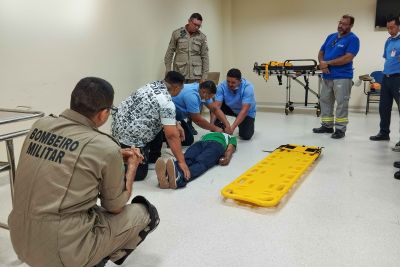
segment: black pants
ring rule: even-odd
[[[136,171],[135,181],[140,181],[145,179],[148,173],[148,164],[151,163],[155,163],[157,159],[161,156],[161,151],[163,140],[163,131],[161,130],[156,136],[153,140],[148,143],[143,147],[140,147],[141,152],[144,157],[142,164],[139,164],[138,167]],[[130,146],[121,143],[121,148],[130,148]],[[125,172],[127,169],[127,165],[125,165]]]
[[[244,120],[238,125],[239,129],[239,136],[244,140],[250,140],[254,133],[254,127],[255,119],[251,117],[247,116],[246,116]],[[225,115],[237,117],[237,114],[234,113],[230,107],[225,104],[225,102],[222,102],[221,110]],[[219,127],[225,128],[221,121],[217,120],[216,120],[214,124]]]
[[[180,120],[180,122],[185,134],[185,140],[180,144],[183,146],[189,146],[194,143],[194,138],[191,128],[190,130],[190,125],[184,120]]]
[[[389,135],[390,131],[391,113],[394,99],[399,108],[399,95],[400,81],[400,77],[384,77],[383,79],[381,91],[380,96],[379,108],[380,118],[380,133],[384,135]]]

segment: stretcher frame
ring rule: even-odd
[[[16,164],[15,160],[13,139],[19,137],[25,136],[31,129],[25,129],[23,130],[15,131],[0,135],[0,142],[4,141],[6,145],[7,157],[7,161],[0,161],[0,172],[7,171],[9,172],[9,177],[12,205],[14,201],[14,184],[16,168]],[[17,122],[39,118],[44,116],[44,113],[40,111],[33,111],[17,109],[12,109],[0,108],[0,126]],[[0,228],[9,229],[7,223],[0,222]]]
[[[288,59],[278,66],[271,64],[271,62],[258,65],[258,62],[254,63],[253,71],[268,81],[269,76],[277,76],[279,85],[283,85],[282,78],[286,77],[286,93],[285,114],[288,115],[289,113],[294,111],[295,106],[299,106],[307,108],[315,108],[317,117],[319,117],[321,112],[319,99],[320,97],[320,90],[321,86],[322,72],[320,71],[316,61],[312,59]],[[292,81],[293,81],[301,85],[305,90],[304,102],[296,102],[291,100]],[[318,87],[317,92],[309,87],[309,79],[313,76],[318,76]],[[310,93],[317,97],[318,101],[316,102],[309,102],[309,95]],[[303,77],[304,81],[300,81],[299,77]]]

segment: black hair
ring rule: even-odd
[[[184,76],[180,73],[175,71],[169,71],[166,75],[164,80],[170,84],[176,84],[183,85],[183,84],[185,80]]]
[[[194,13],[190,16],[189,20],[196,19],[202,21],[203,21],[203,20],[202,16],[198,13]]]
[[[110,83],[103,79],[95,77],[87,77],[80,80],[77,84],[72,92],[71,96],[70,105],[70,109],[71,109],[91,119],[98,112],[103,109],[111,108],[113,102],[114,96],[114,91],[112,86]]]
[[[205,89],[211,94],[216,94],[216,86],[214,82],[210,80],[209,80],[202,82],[200,85],[200,89]]]
[[[354,22],[355,20],[353,16],[346,14],[347,15],[343,15],[342,18],[345,19],[349,19],[350,21],[350,25],[354,25]]]
[[[386,18],[386,22],[388,23],[392,21],[395,21],[395,23],[398,27],[400,24],[399,16],[390,15]]]
[[[227,77],[230,77],[235,78],[239,80],[241,80],[241,73],[239,69],[237,69],[233,68],[229,70],[227,74]]]

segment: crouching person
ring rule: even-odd
[[[19,259],[31,266],[104,266],[108,259],[120,265],[127,257],[145,238],[148,233],[155,229],[159,222],[157,211],[144,197],[138,196],[132,199],[132,204],[126,204],[132,193],[132,186],[138,164],[142,161],[143,157],[137,149],[131,148],[121,150],[119,144],[110,136],[97,129],[107,121],[113,105],[114,90],[108,82],[99,78],[90,77],[80,80],[71,94],[70,109],[65,110],[59,117],[49,116],[38,120],[33,126],[24,142],[16,174],[13,208],[8,220],[12,244]],[[124,160],[129,168],[125,176],[124,170]],[[101,202],[101,206],[96,205],[98,198]]]

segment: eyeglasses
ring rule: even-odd
[[[113,105],[109,107],[105,107],[98,109],[101,110],[106,109],[112,111],[113,112],[117,112],[118,110],[118,108]]]

